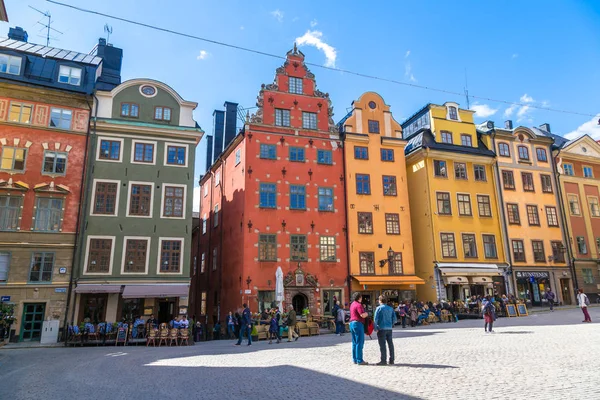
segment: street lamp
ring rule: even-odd
[[[387,252],[387,259],[383,260],[380,260],[379,263],[380,268],[383,268],[386,264],[390,264],[390,266],[393,262],[394,257],[395,253],[393,249],[390,246]]]

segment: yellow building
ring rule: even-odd
[[[382,293],[394,301],[415,298],[416,286],[425,282],[415,276],[412,236],[404,151],[406,143],[402,138],[402,129],[395,120],[381,96],[373,92],[366,92],[354,103],[352,111],[340,122],[344,142],[345,178],[347,209],[347,228],[351,282],[351,290],[361,292],[367,306],[375,306],[377,297]]]
[[[496,193],[496,179],[493,168],[495,158],[489,136],[478,136],[473,121],[473,111],[460,109],[457,104],[448,102],[443,105],[428,104],[402,124],[404,137],[408,142],[406,149],[407,177],[410,199],[416,274],[427,282],[418,288],[419,300],[432,301],[437,299],[460,300],[473,295],[502,294],[506,292],[506,261]]]

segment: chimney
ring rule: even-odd
[[[96,88],[98,90],[111,90],[121,83],[121,70],[123,54],[123,50],[119,48],[114,47],[106,42],[106,39],[100,37],[96,52],[96,56],[103,58],[101,74],[97,81]]]
[[[22,28],[17,26],[14,28],[9,28],[8,38],[19,41],[26,42],[28,41],[28,35],[26,31]]]
[[[548,123],[544,123],[539,126],[540,129],[545,131],[549,133],[551,133],[551,131],[550,124]]]
[[[508,130],[512,130],[513,128],[513,124],[512,120],[506,120],[504,124],[504,128]]]
[[[237,133],[238,105],[239,104],[227,101],[224,103],[225,111],[225,115],[224,138],[224,148],[226,148],[229,144],[235,137]]]

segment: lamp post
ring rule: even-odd
[[[390,246],[387,252],[387,259],[381,260],[380,259],[379,264],[380,268],[382,268],[387,264],[392,265],[394,258],[395,253],[391,246]]]

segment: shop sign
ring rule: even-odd
[[[251,290],[244,290],[244,293],[247,294],[251,294],[252,293]]]
[[[55,293],[66,293],[67,289],[65,288],[55,288]]]
[[[1,296],[0,299],[1,302],[9,302],[11,298],[11,296]]]
[[[382,290],[382,295],[389,299],[398,297],[398,290],[393,290],[389,289],[391,290]]]
[[[549,278],[549,273],[544,271],[516,271],[516,277],[519,278],[533,278],[538,279],[545,278]]]

